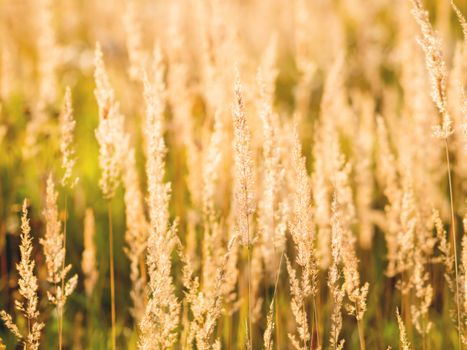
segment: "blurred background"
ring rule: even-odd
[[[408,87],[411,70],[425,72],[423,54],[414,41],[420,32],[410,13],[410,2],[402,0],[193,0],[127,0],[0,0],[0,308],[13,313],[17,291],[21,203],[25,197],[29,200],[36,269],[39,279],[41,317],[47,324],[43,334],[41,350],[56,348],[57,327],[56,316],[44,295],[46,276],[43,253],[38,243],[44,232],[45,183],[50,173],[58,179],[61,173],[58,121],[66,85],[72,89],[74,116],[76,120],[75,143],[77,160],[75,171],[80,180],[73,190],[58,187],[61,221],[65,219],[65,197],[67,201],[67,262],[79,276],[78,288],[67,301],[64,329],[64,349],[109,349],[110,319],[107,206],[99,187],[98,145],[95,136],[99,111],[94,95],[93,60],[96,41],[101,45],[107,70],[136,153],[136,162],[141,184],[145,189],[143,138],[141,128],[144,112],[142,85],[137,78],[138,63],[150,56],[156,44],[160,44],[167,69],[169,104],[165,134],[168,149],[166,178],[173,184],[169,215],[179,220],[178,234],[185,245],[193,225],[200,241],[200,213],[197,207],[196,157],[206,143],[206,126],[212,123],[214,106],[223,105],[228,121],[231,104],[231,80],[234,64],[239,65],[243,81],[254,146],[257,150],[262,141],[261,125],[251,106],[256,94],[254,84],[257,66],[268,60],[268,48],[272,53],[278,76],[275,80],[274,109],[284,121],[298,120],[300,136],[310,172],[313,168],[312,147],[326,79],[333,64],[339,56],[345,57],[342,80],[330,98],[347,100],[352,114],[361,115],[367,110],[374,122],[377,114],[388,115],[395,120],[403,118],[411,93]],[[380,224],[386,203],[380,183],[373,173],[376,156],[370,155],[370,182],[374,183],[371,205],[372,214],[371,235],[358,241],[358,253],[362,280],[371,283],[365,322],[368,349],[398,348],[399,336],[395,314],[398,298],[395,286],[397,280],[385,276],[387,248]],[[137,328],[130,312],[130,264],[124,252],[126,230],[124,192],[120,186],[111,203],[114,229],[118,349],[136,349]],[[447,293],[441,269],[434,265],[429,272],[435,292],[429,318],[434,324],[430,334],[428,349],[451,349],[457,341],[447,302]],[[457,44],[462,41],[462,30],[448,0],[427,0],[425,4],[434,27],[438,30],[450,68]],[[87,207],[95,214],[95,237],[98,280],[90,298],[85,295],[81,268],[84,237],[84,218]],[[288,279],[285,272],[281,278],[282,291],[278,296],[279,309],[285,309],[276,345],[279,350],[292,348],[286,334],[294,329],[288,301]],[[443,219],[448,220],[449,209],[444,168],[429,170],[437,182],[424,193],[441,213]],[[353,143],[361,139],[344,111],[328,115],[339,125],[344,153],[352,155]],[[224,348],[241,348],[244,335],[239,312],[223,317],[222,326],[229,317],[238,327],[228,347],[220,325],[218,331]],[[358,349],[358,339],[353,318],[345,317],[342,337],[346,339],[345,349]],[[455,173],[457,213],[463,217],[466,191],[464,172]],[[216,195],[217,204],[228,214],[230,187],[223,185]],[[1,324],[0,335],[8,348],[15,348],[16,341]],[[393,138],[410,134],[409,125],[403,130],[388,122]],[[259,348],[266,315],[264,311],[254,333]],[[226,160],[220,176],[228,184],[231,177],[231,166]],[[220,78],[221,88],[206,83],[209,74]],[[413,329],[408,329],[416,349],[420,341]],[[466,1],[456,1],[463,14],[467,11]],[[428,149],[434,141],[429,134],[423,141]],[[327,274],[320,271],[321,284],[325,289]],[[323,302],[323,317],[330,314],[329,305]],[[192,141],[188,147],[185,141],[188,131]],[[181,265],[174,256],[174,270]],[[209,59],[212,63],[212,72],[206,69]],[[171,75],[179,65],[183,72]],[[187,108],[178,117],[176,109]],[[183,296],[182,288],[177,288],[177,295]],[[327,324],[321,330],[326,334]]]

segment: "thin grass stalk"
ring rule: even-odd
[[[360,350],[365,350],[366,348],[363,325],[361,324],[363,320],[357,319],[357,325],[359,338]],[[357,310],[358,310],[358,306],[356,305]]]
[[[315,315],[315,311],[313,308],[312,312],[311,323],[311,331],[310,346],[310,350],[313,350],[314,336],[315,323],[316,321]]]
[[[92,301],[90,297],[86,297],[86,308],[87,306],[86,313],[86,331],[87,339],[86,345],[90,346],[89,345],[91,342],[93,331],[93,326],[92,321],[93,317],[92,314],[93,312]]]
[[[279,308],[278,303],[275,303],[275,325],[276,333],[275,331],[276,337],[276,347],[279,348],[280,348],[280,327],[279,320],[280,322]],[[276,289],[278,288],[275,288],[275,293],[277,293]]]
[[[114,265],[113,240],[112,216],[111,203],[108,199],[108,214],[109,236],[109,254],[110,272],[111,306],[111,332],[112,350],[116,350],[116,328],[115,323],[116,323],[115,300],[115,288]]]
[[[313,305],[314,311],[313,311],[316,324],[317,345],[317,348],[320,349],[320,341],[319,328],[319,324],[318,319],[319,321],[316,299],[319,296],[317,295],[315,296],[313,298]],[[318,290],[317,294],[320,292]]]
[[[319,318],[317,312],[317,305],[316,301],[317,295],[314,295],[312,299],[312,308],[311,312],[312,316],[311,335],[310,346],[310,350],[314,349],[313,348],[314,333],[314,329],[316,329],[316,335],[317,349],[320,349],[319,325],[318,320]]]
[[[233,332],[232,317],[227,317],[227,325],[228,337],[227,335],[228,343],[228,350],[232,350]]]
[[[426,334],[424,331],[422,334],[422,348],[423,350],[427,350],[427,339]],[[423,329],[426,329],[426,315],[424,315],[423,318],[422,323],[423,321]]]
[[[283,250],[281,255],[279,263],[278,272],[276,277],[274,290],[273,293],[273,300],[275,303],[275,300],[277,292],[279,280],[279,278],[281,270],[282,263],[285,251]]]
[[[63,239],[64,257],[67,257],[66,256],[66,251],[67,229],[67,217],[68,219],[67,210],[67,194],[65,190],[64,199],[65,205],[64,230]],[[64,311],[62,307],[58,311],[59,334],[59,350],[61,350],[63,345],[63,313]],[[65,283],[64,277],[62,274],[61,279],[61,285],[62,291],[64,291]],[[62,264],[62,272],[65,268],[65,258],[64,258]]]
[[[400,288],[400,314],[406,326],[406,329],[407,333],[411,333],[411,329],[410,314],[409,315],[410,307],[409,294],[404,292],[403,288]],[[406,285],[406,272],[402,272],[401,281],[402,279],[402,286]]]
[[[247,248],[247,261],[248,265],[247,267],[248,271],[247,276],[248,274],[248,327],[249,339],[247,339],[249,344],[249,348],[253,350],[252,329],[252,324],[251,320],[252,318],[251,303],[252,299],[251,292],[251,245],[249,235],[249,222],[248,225],[248,243],[249,241]]]
[[[31,319],[28,318],[28,334],[31,334],[32,329],[31,328]],[[24,344],[24,350],[28,350],[28,348],[27,344]]]
[[[62,346],[62,324],[61,313],[59,309],[59,308],[56,309],[58,324],[59,342],[59,349],[61,350]]]
[[[275,306],[276,312],[275,316],[276,321],[275,325],[276,331],[276,345],[279,349],[279,340],[278,323],[280,318],[279,315],[278,310],[278,306],[276,302],[276,298],[278,287],[282,263],[285,251],[283,248],[280,258],[278,270],[276,277],[272,299]]]
[[[446,157],[448,178],[449,190],[450,205],[451,215],[451,230],[453,246],[454,256],[455,273],[456,287],[456,299],[458,338],[458,345],[459,349],[463,349],[462,345],[461,336],[461,318],[460,314],[459,291],[458,264],[457,249],[457,239],[455,222],[454,205],[452,185],[451,172],[450,160],[449,153],[449,147],[447,138],[445,138],[445,153]]]
[[[252,325],[251,318],[252,320],[251,301],[252,300],[251,293],[251,246],[252,244],[250,238],[250,218],[247,214],[246,221],[247,243],[247,266],[248,288],[248,297],[247,301],[248,311],[248,317],[247,321],[248,331],[248,335],[247,342],[248,340],[249,349],[253,349],[252,332]],[[245,193],[247,193],[248,189],[245,183],[244,188]]]

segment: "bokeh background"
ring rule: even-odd
[[[169,73],[175,62],[182,62],[185,70],[182,92],[169,79],[169,104],[165,134],[168,147],[166,178],[172,182],[171,217],[179,220],[178,234],[185,245],[192,224],[199,242],[202,236],[192,179],[197,171],[182,135],[187,129],[185,119],[173,117],[173,95],[179,93],[187,107],[194,147],[201,151],[205,143],[206,126],[212,118],[209,99],[227,101],[217,89],[208,90],[204,84],[204,33],[211,33],[212,45],[225,52],[216,56],[215,75],[231,75],[235,63],[240,64],[247,102],[254,99],[255,71],[274,42],[278,74],[275,82],[274,109],[283,120],[299,120],[299,131],[309,171],[313,169],[312,147],[326,78],[332,65],[340,55],[345,57],[341,86],[333,97],[345,100],[350,109],[331,117],[339,124],[344,154],[353,154],[353,144],[362,138],[344,114],[348,112],[359,116],[368,111],[373,122],[378,114],[397,120],[404,119],[411,93],[407,86],[411,69],[426,75],[423,54],[414,41],[419,32],[410,12],[410,2],[401,0],[267,0],[173,0],[99,0],[0,0],[0,307],[13,312],[13,301],[17,296],[17,274],[15,266],[19,258],[19,232],[21,203],[25,197],[29,199],[35,258],[39,277],[41,318],[47,322],[40,348],[53,350],[57,342],[56,316],[44,296],[46,288],[44,259],[38,241],[44,233],[43,207],[46,180],[49,174],[61,175],[58,120],[66,85],[71,87],[75,120],[76,172],[80,181],[73,190],[59,188],[59,209],[64,220],[64,198],[68,197],[67,242],[67,261],[79,276],[78,288],[67,302],[64,329],[65,349],[109,349],[110,319],[107,206],[99,188],[98,146],[94,133],[98,123],[98,110],[94,95],[93,58],[96,41],[100,41],[107,70],[135,149],[139,176],[145,189],[142,125],[144,109],[141,83],[132,78],[131,42],[137,42],[145,55],[150,55],[156,43],[160,44]],[[385,276],[387,250],[382,225],[386,200],[376,174],[376,155],[370,150],[370,182],[374,184],[371,205],[371,238],[357,244],[362,280],[371,284],[365,321],[367,349],[398,348],[399,336],[394,310],[400,303],[395,279]],[[126,224],[123,191],[121,186],[112,202],[116,274],[118,349],[135,349],[137,342],[137,328],[131,314],[129,262],[124,252]],[[450,302],[441,267],[434,264],[429,271],[434,293],[429,317],[434,324],[429,336],[429,349],[452,349],[457,342],[456,332],[450,313]],[[448,0],[427,0],[425,5],[438,32],[450,68],[456,47],[462,40],[462,30]],[[96,220],[95,239],[99,277],[92,296],[85,297],[81,267],[83,244],[84,216],[86,208],[93,208]],[[226,348],[242,348],[245,335],[241,320],[244,310],[242,306],[232,316],[223,316],[216,331]],[[286,336],[295,323],[289,309],[288,278],[285,271],[280,280],[278,304],[283,313],[276,340],[278,349],[292,348]],[[431,170],[436,182],[419,195],[428,197],[449,223],[449,205],[446,187],[445,168]],[[460,219],[465,213],[465,176],[456,164],[463,162],[457,149],[453,149],[456,211]],[[228,213],[232,165],[226,160],[220,176],[226,184],[218,192],[217,204]],[[345,315],[342,337],[346,339],[345,349],[358,349],[358,339],[354,319]],[[261,144],[261,127],[253,112],[251,127],[254,146]],[[325,302],[326,272],[321,271],[322,316],[329,315],[331,306]],[[266,310],[253,333],[258,349],[265,326]],[[8,348],[15,348],[16,341],[1,324],[0,335]],[[417,141],[422,148],[439,147],[429,133]],[[236,326],[229,342],[222,333],[228,318]],[[398,129],[396,121],[389,127],[393,137],[412,134],[409,129]],[[421,341],[412,326],[407,330],[416,349]],[[456,1],[464,15],[467,10],[466,1]],[[176,278],[177,294],[183,296],[180,280]],[[325,337],[329,326],[326,320],[321,328]],[[174,255],[174,271],[182,265]],[[223,90],[231,94],[231,86],[222,86]],[[229,114],[231,101],[223,106]],[[427,82],[424,94],[430,94]]]

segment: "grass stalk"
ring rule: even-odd
[[[276,311],[275,315],[276,325],[276,343],[279,348],[279,332],[277,331],[279,322],[278,311],[278,306],[276,302],[276,297],[278,288],[279,280],[282,264],[283,259],[285,251],[283,249],[280,258],[279,265],[276,277],[273,294],[273,297],[272,297],[274,305],[274,310]]]
[[[251,294],[251,245],[248,238],[247,252],[248,274],[247,272],[248,280],[248,330],[249,336],[247,340],[249,343],[249,348],[253,350],[252,330],[252,326],[251,317],[252,319],[251,303],[252,299]]]
[[[317,350],[318,349],[320,349],[320,339],[319,328],[319,324],[318,320],[319,320],[318,316],[318,312],[316,300],[317,296],[314,296],[313,299],[313,306],[314,310],[313,312],[315,320],[316,328]],[[319,292],[320,291],[316,292],[319,293]]]
[[[64,206],[65,210],[64,215],[64,224],[63,241],[64,257],[62,263],[62,271],[66,270],[65,269],[66,248],[67,236],[67,224],[68,214],[67,201],[68,203],[67,197],[67,193],[65,190],[64,199]],[[59,343],[59,350],[61,350],[63,345],[63,307],[58,307],[57,312],[58,321]],[[61,288],[63,294],[64,289],[65,281],[62,273],[61,280]]]
[[[366,348],[365,340],[364,335],[363,325],[361,324],[362,322],[361,320],[357,320],[357,324],[359,339],[360,346],[360,350],[365,350]]]
[[[451,236],[453,248],[454,256],[455,271],[456,291],[456,308],[457,314],[458,344],[458,348],[462,350],[461,333],[461,318],[460,314],[459,291],[458,264],[457,247],[457,240],[455,218],[454,209],[453,190],[451,174],[451,170],[449,152],[449,147],[447,138],[444,138],[447,169],[449,190],[450,205],[451,217]]]
[[[109,199],[108,204],[108,214],[109,236],[109,252],[110,274],[110,282],[111,304],[111,332],[112,350],[116,350],[116,323],[115,300],[115,287],[114,264],[113,241],[112,216],[111,203]]]

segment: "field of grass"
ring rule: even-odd
[[[85,0],[0,0],[0,349],[198,349],[294,349],[427,350],[467,348],[467,2],[460,0]]]

